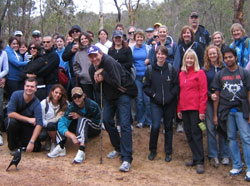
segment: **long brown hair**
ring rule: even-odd
[[[184,42],[183,38],[183,34],[188,30],[191,32],[191,41],[194,41],[195,39],[195,34],[193,30],[190,26],[186,25],[184,26],[183,27],[181,31],[180,38],[179,36],[180,41]]]
[[[60,84],[55,84],[50,90],[48,98],[50,99],[48,100],[52,102],[53,98],[52,93],[55,89],[59,88],[61,90],[61,94],[62,94],[60,101],[59,99],[60,110],[59,108],[58,112],[62,111],[66,111],[68,105],[67,102],[67,96],[66,91],[62,85]]]
[[[212,64],[211,63],[210,58],[209,60],[208,53],[209,49],[215,48],[217,52],[218,57],[217,60],[218,65],[221,69],[223,67],[223,63],[221,62],[223,62],[223,58],[220,50],[217,46],[213,45],[209,45],[206,49],[204,55],[204,68],[206,71],[210,71],[208,70],[210,69]]]

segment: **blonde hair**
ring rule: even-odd
[[[204,55],[204,68],[207,72],[209,70],[211,66],[211,62],[208,56],[208,51],[213,48],[215,48],[218,56],[217,61],[219,67],[222,68],[223,66],[223,59],[222,54],[220,50],[217,46],[213,45],[209,45],[206,49]]]
[[[245,29],[243,27],[240,23],[234,23],[231,27],[230,32],[231,30],[231,34],[232,34],[234,29],[237,28],[238,28],[242,31],[242,35],[245,36],[247,35]],[[233,37],[233,39],[234,39],[234,38]]]
[[[212,41],[214,45],[214,39],[215,35],[219,34],[221,36],[222,40],[222,44],[224,44],[225,43],[223,33],[219,31],[215,31],[212,35]]]
[[[188,49],[185,53],[183,58],[182,63],[181,71],[187,72],[187,69],[185,61],[188,55],[189,55],[193,56],[195,61],[194,66],[194,71],[197,72],[200,70],[199,61],[198,63],[198,58],[194,50],[192,49]]]

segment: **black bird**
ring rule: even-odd
[[[14,165],[16,166],[16,170],[17,169],[17,165],[18,165],[21,159],[21,151],[23,150],[20,149],[16,150],[16,152],[14,152],[14,156],[7,169],[5,170],[8,171],[11,166]]]

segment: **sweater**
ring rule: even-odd
[[[5,77],[8,73],[9,72],[8,57],[6,52],[5,51],[1,51],[0,58],[0,79]]]
[[[197,72],[194,71],[194,67],[190,67],[187,72],[182,71],[179,75],[180,89],[177,111],[179,112],[189,110],[198,110],[200,114],[205,114],[207,98],[207,81],[206,76],[203,70],[200,70]]]
[[[139,77],[143,77],[146,71],[146,69],[145,60],[146,60],[148,55],[145,44],[141,45],[138,49],[135,45],[133,48],[133,53],[134,65],[136,69],[136,76]]]

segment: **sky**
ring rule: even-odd
[[[97,14],[99,13],[99,0],[84,0],[88,2],[87,3],[82,0],[73,0],[75,5],[76,5],[77,9],[77,11],[80,11],[84,9],[85,11],[89,12],[93,12]],[[117,10],[114,4],[114,0],[103,0],[103,12],[106,13],[117,13]],[[155,0],[155,2],[159,3],[163,2],[163,0]],[[118,4],[119,6],[123,0],[117,0]],[[146,0],[141,0],[142,3],[146,3]]]

